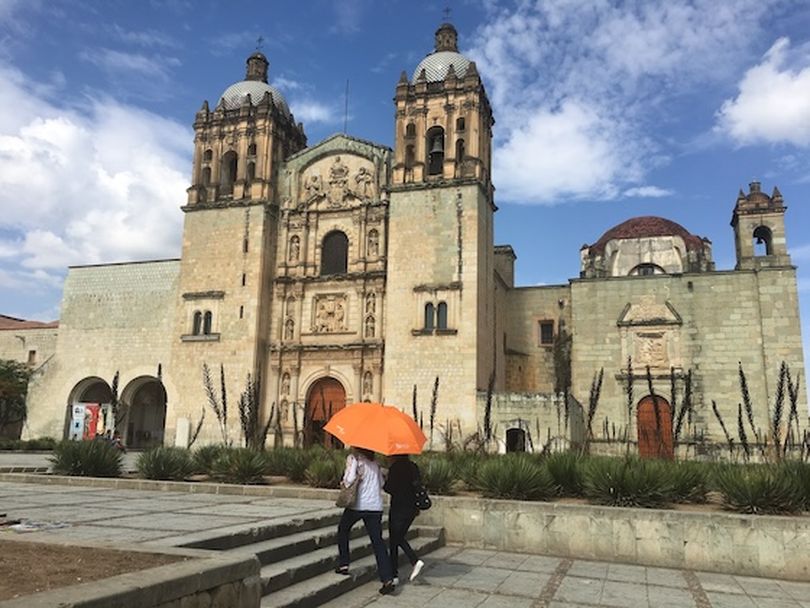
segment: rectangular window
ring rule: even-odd
[[[36,350],[29,350],[28,353],[28,365],[34,365],[36,362]]]
[[[540,345],[552,345],[554,341],[554,321],[539,321],[539,339]]]
[[[242,275],[242,279],[241,283],[243,287],[246,285],[246,275],[244,272]]]

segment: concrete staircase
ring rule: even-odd
[[[376,565],[371,544],[361,521],[353,527],[350,542],[351,565],[350,576],[337,575],[333,571],[337,564],[336,537],[340,511],[332,509],[322,514],[264,526],[204,540],[186,545],[197,548],[233,552],[250,552],[261,561],[262,607],[283,608],[311,608],[327,602],[359,586],[376,579]],[[443,529],[414,525],[408,535],[411,545],[420,556],[444,546]]]

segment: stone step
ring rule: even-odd
[[[248,551],[256,555],[263,566],[292,558],[304,554],[316,551],[326,547],[335,547],[337,538],[337,524],[325,527],[302,531],[239,547],[233,551]],[[350,532],[350,538],[354,539],[367,535],[363,525],[355,525]],[[382,525],[387,526],[386,519]]]
[[[333,569],[336,563],[336,551],[334,547],[329,549],[331,557],[328,570],[266,594],[261,601],[261,608],[314,608],[372,580],[377,577],[376,562],[373,555],[368,554],[358,559],[352,559],[350,576],[344,576],[333,573]],[[421,533],[409,542],[420,557],[445,545],[443,529],[420,527],[415,530]],[[272,565],[275,572],[287,562]],[[262,571],[263,580],[267,570],[266,566]]]
[[[212,537],[207,537],[182,544],[183,547],[213,550],[228,550],[250,546],[270,540],[284,538],[294,534],[330,527],[336,528],[342,513],[342,509],[330,508],[322,513],[315,515],[261,525],[242,526],[225,534]]]

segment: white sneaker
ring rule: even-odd
[[[418,560],[415,565],[414,565],[408,581],[412,581],[419,575],[425,564],[422,560]]]
[[[393,584],[396,586],[397,586],[401,583],[400,582],[398,577],[394,577],[392,580]]]

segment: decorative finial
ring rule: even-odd
[[[263,36],[259,35],[257,39],[256,49],[257,51],[261,51],[263,47],[264,40]]]
[[[444,22],[449,22],[451,14],[451,10],[449,6],[446,6],[443,11]]]

